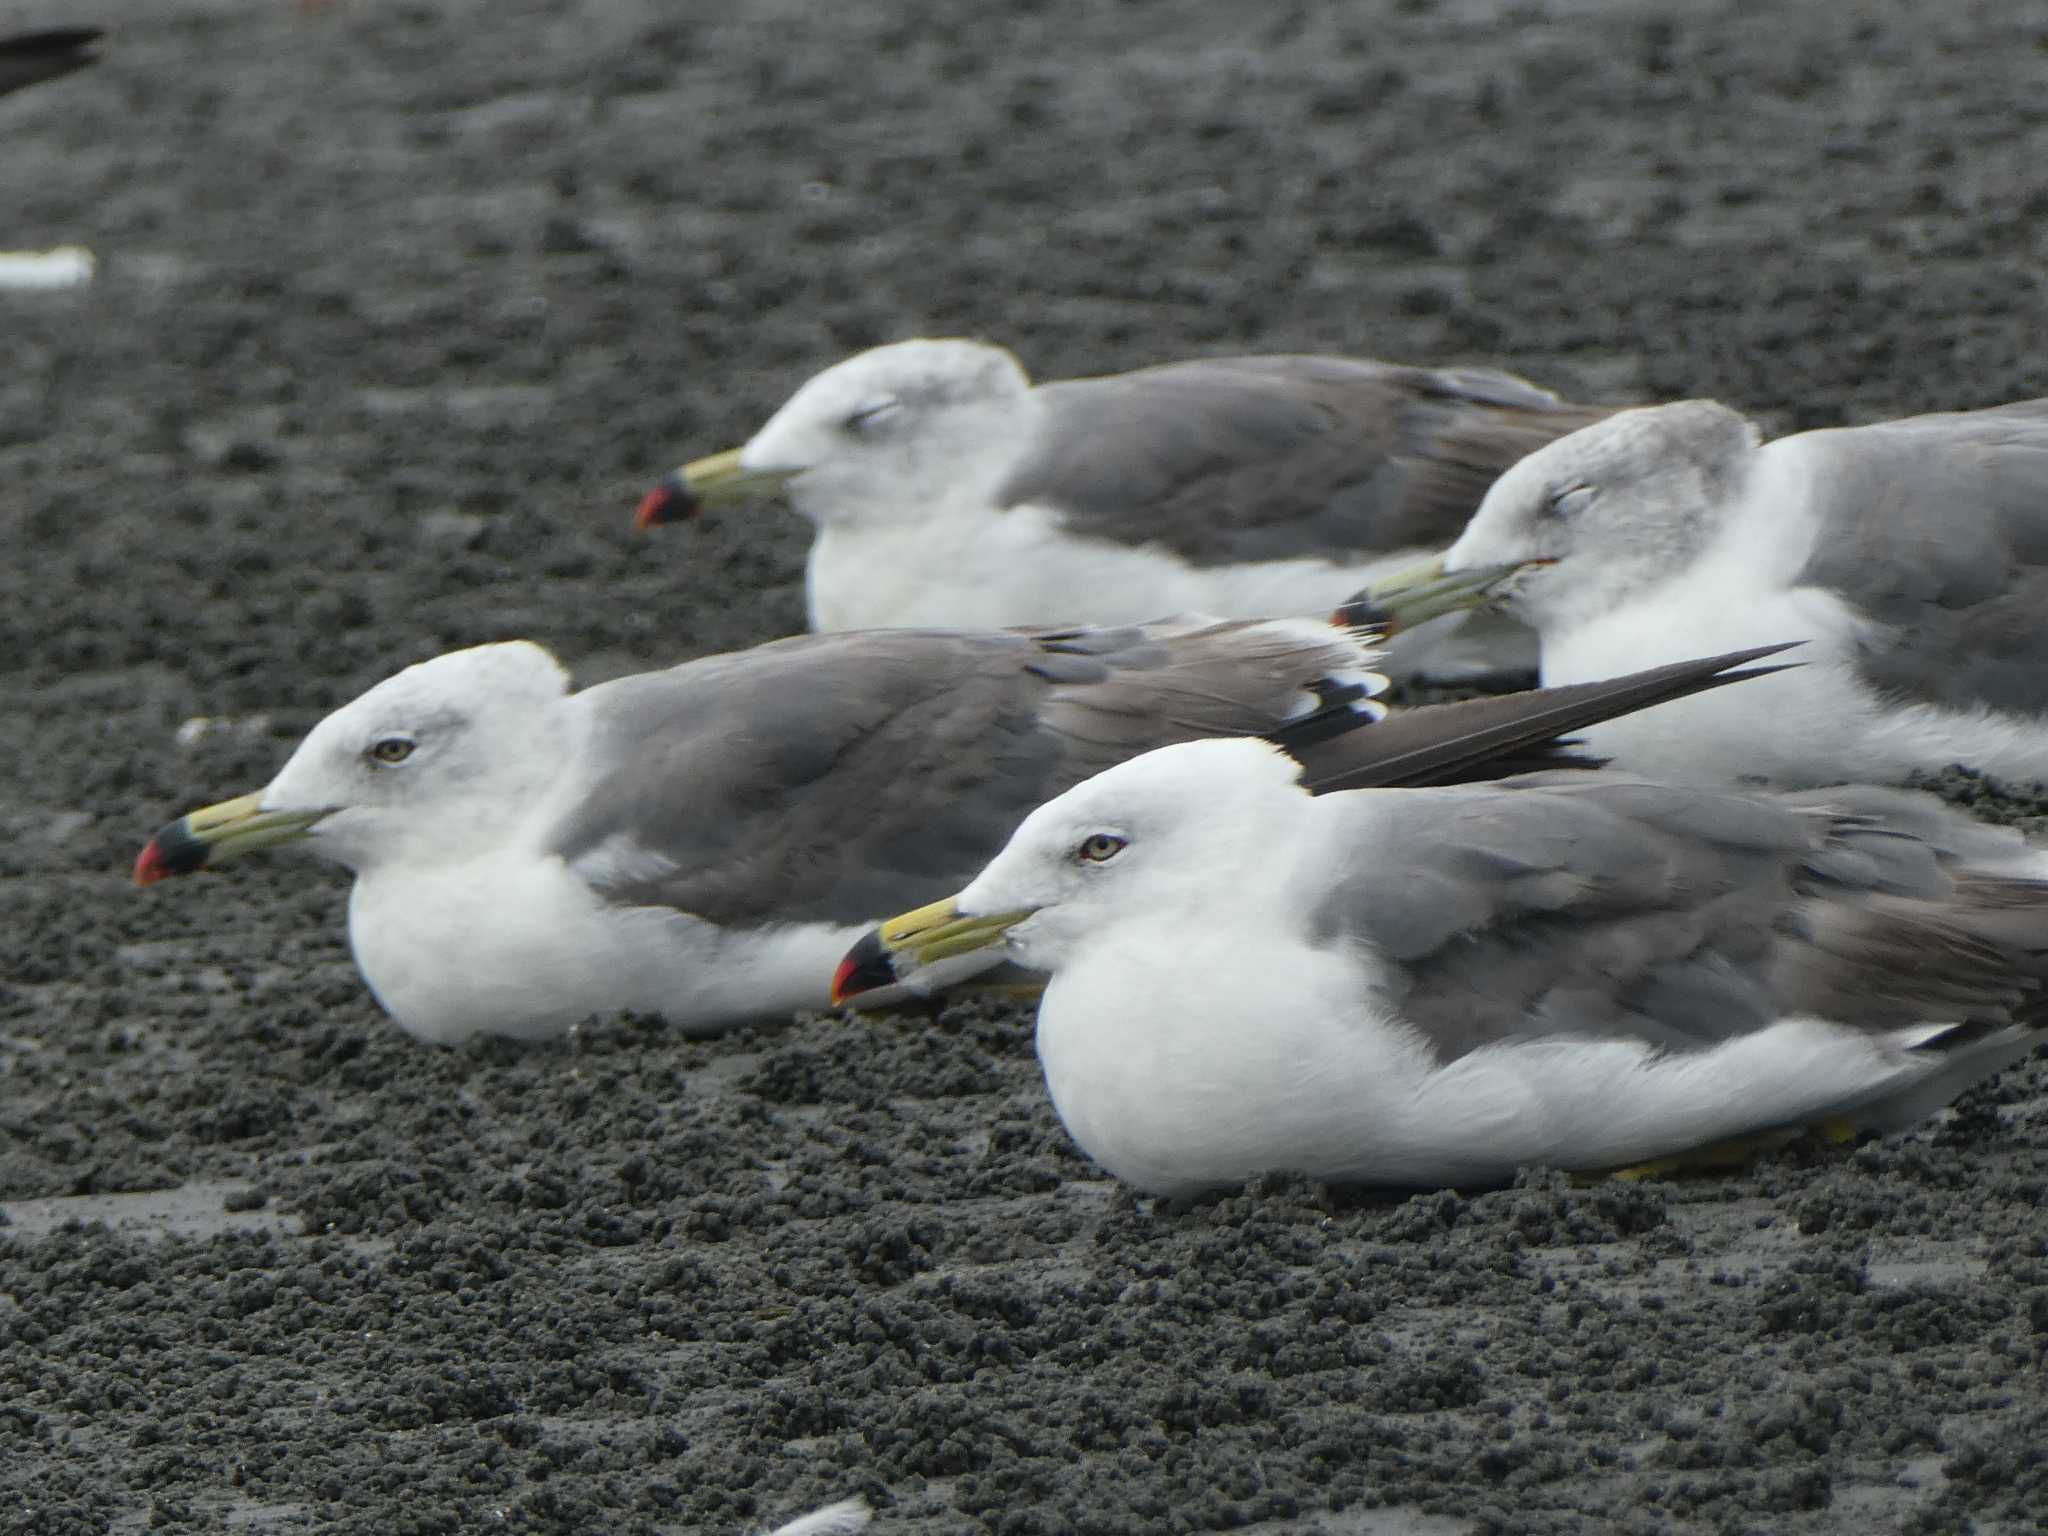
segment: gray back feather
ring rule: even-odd
[[[1821,534],[1800,583],[1832,588],[1877,623],[1860,647],[1858,666],[1873,685],[1908,700],[1964,709],[1978,705],[2038,715],[2048,688],[2048,493],[2048,399],[1987,410],[1924,417],[1795,439],[1814,457],[1815,495],[1824,498]]]
[[[1031,808],[1101,769],[1160,745],[1207,736],[1270,733],[1299,713],[1308,685],[1357,663],[1358,651],[1335,629],[1324,642],[1246,623],[1168,622],[1119,629],[1033,632],[882,631],[803,636],[606,684],[583,695],[593,719],[592,760],[609,764],[550,838],[550,846],[614,902],[674,906],[722,924],[872,920],[955,890],[991,859]]]
[[[1512,375],[1480,369],[1430,370],[1335,357],[1273,356],[1186,361],[1119,375],[1038,386],[1048,419],[1038,443],[997,494],[998,506],[1037,505],[1054,509],[1074,533],[1129,545],[1157,544],[1195,565],[1305,558],[1355,558],[1360,554],[1450,544],[1496,477],[1524,454],[1611,413],[1610,408],[1572,405]]]
[[[2048,885],[2003,877],[1966,862],[1992,852],[1984,830],[1922,796],[1875,790],[1770,797],[1673,788],[1600,775],[1536,774],[1491,785],[1407,795],[1392,814],[1359,797],[1373,836],[1356,873],[1333,890],[1315,918],[1325,942],[1362,939],[1401,964],[1407,989],[1392,1000],[1445,1061],[1500,1041],[1546,1035],[1627,1037],[1670,1051],[1701,1050],[1795,1014],[1812,1014],[1873,1031],[1942,1021],[1962,1026],[2034,1022],[2036,988],[2048,975]]]

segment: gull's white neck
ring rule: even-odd
[[[1689,559],[1674,553],[1667,571],[1655,579],[1616,591],[1588,590],[1587,599],[1543,619],[1543,677],[1546,685],[1583,681],[1748,646],[1818,638],[1831,626],[1830,614],[1801,600],[1791,585],[1810,555],[1815,530],[1799,512],[1804,490],[1782,484],[1778,461],[1763,453],[1751,460],[1747,491],[1706,545]]]

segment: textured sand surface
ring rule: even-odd
[[[916,332],[992,335],[1049,377],[1224,350],[1344,349],[1415,361],[1499,361],[1589,399],[1715,394],[1791,429],[2045,394],[2041,230],[2048,217],[2048,18],[2033,4],[1526,3],[845,5],[594,0],[106,0],[115,34],[95,71],[0,102],[0,242],[93,247],[100,280],[72,293],[0,298],[0,1531],[735,1532],[862,1491],[886,1533],[2025,1531],[2048,1509],[2048,1063],[2009,1075],[1928,1134],[1674,1186],[1576,1188],[1540,1172],[1508,1192],[1375,1203],[1280,1180],[1184,1209],[1136,1201],[1093,1175],[1044,1102],[1024,1014],[958,1009],[941,1025],[820,1020],[688,1044],[643,1021],[599,1021],[556,1049],[423,1049],[380,1018],[348,960],[339,873],[285,857],[139,893],[124,883],[136,847],[169,814],[258,785],[314,718],[402,664],[462,643],[530,635],[593,677],[768,638],[800,623],[801,528],[773,506],[641,540],[626,529],[639,490],[682,458],[738,443],[807,374],[852,349]],[[15,5],[10,26],[72,18]]]

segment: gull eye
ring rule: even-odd
[[[380,739],[368,748],[367,755],[374,763],[387,766],[401,763],[414,753],[416,743],[410,737],[394,735]]]
[[[1127,845],[1127,840],[1114,834],[1096,833],[1083,840],[1075,851],[1077,859],[1087,862],[1102,863],[1112,858]]]
[[[1594,499],[1595,493],[1593,486],[1578,484],[1555,491],[1548,502],[1548,510],[1552,516],[1567,518],[1580,514]]]
[[[893,398],[868,403],[850,413],[841,424],[843,429],[849,433],[859,434],[869,431],[885,420],[898,409],[900,402]]]

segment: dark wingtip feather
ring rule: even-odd
[[[97,56],[91,49],[104,35],[102,28],[86,26],[47,29],[0,39],[0,95],[65,75],[93,63]]]
[[[1302,763],[1304,784],[1315,793],[1369,787],[1421,787],[1503,777],[1539,768],[1600,766],[1600,759],[1571,752],[1570,732],[1697,692],[1781,671],[1797,662],[1755,667],[1749,664],[1783,652],[1801,642],[1788,642],[1659,667],[1611,679],[1407,710],[1343,735],[1302,744],[1275,737]]]

